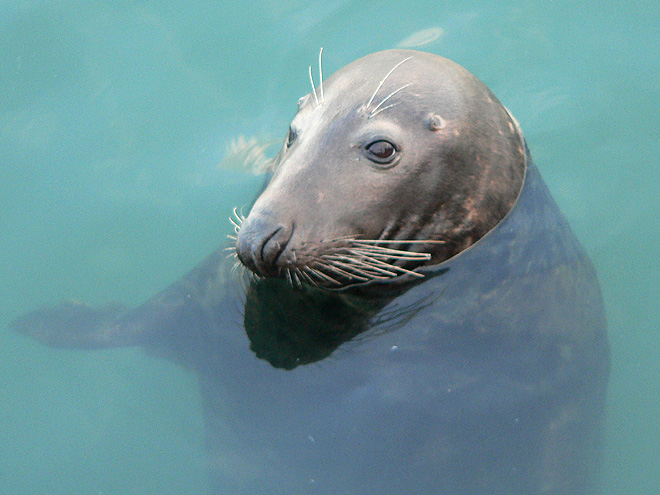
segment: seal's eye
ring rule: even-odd
[[[387,164],[393,161],[397,152],[396,147],[388,141],[384,140],[379,140],[372,142],[365,147],[367,157],[374,162],[380,164]]]
[[[291,127],[290,126],[287,134],[286,141],[285,145],[287,149],[290,148],[293,143],[296,139],[298,135],[298,134],[297,130]]]

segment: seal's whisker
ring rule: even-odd
[[[242,263],[241,265],[240,261],[236,260],[233,264],[231,270],[230,269],[230,274],[233,275],[242,267]]]
[[[347,253],[328,254],[322,256],[323,259],[328,260],[344,262],[352,263],[360,266],[363,260],[369,259],[369,255],[365,254],[353,255],[349,252]]]
[[[236,252],[230,252],[232,253],[227,254],[225,258],[226,259],[232,258],[232,257],[238,260],[238,257]]]
[[[234,207],[233,212],[235,218],[229,217],[229,220],[234,227],[234,232],[237,233],[239,232],[241,226],[245,219],[244,217],[242,218],[239,216],[236,207],[235,209]]]
[[[319,74],[320,82],[319,80],[320,89],[321,103],[324,103],[323,79],[322,64],[322,59],[323,47],[320,48],[319,57]]]
[[[324,268],[336,274],[347,278],[350,280],[354,280],[367,281],[371,278],[366,278],[347,271],[334,265],[338,262],[325,261],[323,265]]]
[[[316,92],[316,88],[314,84],[312,73],[312,68],[313,67],[309,66],[309,76],[312,87],[312,92],[314,96],[315,101],[317,106],[319,105],[319,101]]]
[[[428,253],[411,253],[410,255],[394,254],[389,252],[366,250],[368,249],[360,249],[353,251],[354,250],[348,251],[356,255],[369,257],[373,257],[386,260],[422,261],[427,261],[431,259],[431,255]]]
[[[403,258],[409,258],[407,257],[418,258],[426,258],[429,254],[425,252],[408,251],[390,248],[388,248],[381,246],[361,245],[355,244],[355,245],[345,248],[349,250],[354,249],[362,252],[369,253],[377,253],[383,255],[392,255],[393,258],[399,256]]]
[[[324,261],[328,264],[338,269],[346,271],[353,274],[354,278],[359,278],[356,276],[368,277],[364,279],[365,281],[373,279],[386,279],[391,277],[385,277],[379,276],[373,273],[374,270],[359,268],[353,264],[341,260],[335,259],[328,259],[324,258]],[[352,262],[355,260],[348,260]]]
[[[313,287],[318,287],[318,285],[306,271],[303,266],[303,269],[297,268],[296,269],[297,272],[301,278],[302,279],[309,284],[315,286]]]
[[[287,281],[291,287],[293,287],[293,283],[290,270],[288,269],[290,268],[286,268],[285,271]]]
[[[243,223],[244,222],[246,218],[244,214],[242,212],[242,208],[244,207],[241,207],[241,211],[239,212],[237,207],[234,207],[233,210],[233,214],[238,221],[239,225]]]
[[[313,268],[308,266],[304,266],[303,270],[311,275],[315,276],[321,280],[338,285],[342,285],[341,283],[328,275],[319,270]]]
[[[400,255],[406,257],[413,258],[426,259],[430,259],[431,255],[428,253],[422,252],[406,251],[389,248],[378,246],[363,245],[359,243],[354,243],[357,248],[371,252],[376,252],[385,254]]]
[[[295,267],[291,269],[290,270],[291,276],[297,287],[302,288],[302,283],[298,275],[298,271]]]
[[[335,238],[334,238],[327,240],[323,240],[319,242],[322,244],[331,243],[335,243],[343,241],[355,242],[357,240],[357,236],[352,234],[348,235],[342,236]]]
[[[237,241],[237,236],[233,235],[227,235],[227,239],[228,238],[234,241]]]
[[[389,277],[393,277],[397,275],[396,273],[374,265],[373,263],[369,263],[368,258],[364,258],[358,259],[347,258],[347,260],[369,271],[375,271],[378,273],[386,275]],[[380,262],[385,266],[391,267],[392,265],[386,264],[388,263]]]
[[[390,70],[380,82],[376,88],[376,89],[367,103],[366,108],[368,109],[372,103],[376,95],[384,83],[395,70],[401,65],[405,62],[414,57],[409,56],[398,63]]]
[[[380,112],[397,104],[395,103],[379,110],[378,109],[393,96],[404,89],[410,86],[413,83],[408,83],[387,95],[380,103],[373,108],[369,117],[370,118]]]
[[[236,215],[239,220],[240,220],[241,224],[245,221],[246,217],[247,218],[245,214],[243,214],[243,207],[245,206],[241,206],[240,210],[237,210],[235,207],[234,210]]]
[[[354,241],[359,243],[380,244],[392,244],[396,243],[417,244],[431,243],[438,244],[444,244],[447,242],[443,240],[436,240],[428,239],[424,240],[406,239],[376,239],[372,240],[362,239],[358,239]]]
[[[321,268],[325,270],[327,270],[337,275],[347,276],[352,279],[352,275],[342,271],[341,272],[330,266],[326,263],[322,263],[318,261],[317,260],[317,265]],[[319,270],[317,270],[317,273],[321,275],[327,275]],[[339,284],[341,285],[340,281]]]
[[[399,102],[395,102],[372,113],[367,117],[368,120],[372,118],[376,115],[399,104]]]
[[[430,255],[427,253],[408,253],[405,255],[401,255],[385,253],[377,251],[373,251],[365,249],[352,249],[347,252],[359,256],[373,257],[381,259],[387,259],[410,260],[412,261],[417,260],[426,260],[430,259]]]
[[[369,258],[364,260],[365,263],[373,263],[379,265],[385,266],[392,270],[402,273],[405,273],[422,279],[425,275],[411,270],[406,269],[397,265],[392,264],[384,262],[377,259]]]

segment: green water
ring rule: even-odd
[[[569,2],[282,2],[5,0],[0,3],[0,388],[0,494],[198,494],[205,488],[203,422],[195,375],[135,349],[94,352],[49,349],[5,330],[9,321],[29,310],[71,298],[98,304],[114,300],[134,305],[176,279],[224,240],[232,206],[248,203],[259,181],[239,170],[219,166],[232,139],[256,137],[264,141],[283,138],[298,98],[310,90],[307,69],[323,46],[326,75],[368,52],[394,47],[414,35],[421,48],[452,58],[480,76],[517,117],[544,178],[597,266],[606,300],[613,356],[609,404],[604,494],[646,494],[660,491],[660,379],[659,292],[660,264],[654,256],[660,241],[660,168],[657,157],[660,123],[660,7],[647,3],[601,2],[588,9]]]

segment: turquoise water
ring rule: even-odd
[[[0,359],[0,494],[197,494],[205,488],[203,429],[200,401],[194,374],[134,349],[93,352],[48,349],[5,330],[9,321],[26,311],[71,298],[98,304],[113,300],[135,305],[180,276],[224,240],[232,207],[249,202],[260,181],[224,160],[231,141],[239,138],[282,139],[298,98],[310,90],[307,69],[323,46],[326,75],[368,52],[410,43],[457,61],[479,76],[519,119],[541,173],[599,270],[607,307],[613,356],[608,414],[605,494],[655,493],[660,488],[660,430],[655,426],[660,409],[660,339],[655,332],[660,310],[657,283],[660,265],[652,255],[660,242],[657,150],[660,136],[660,7],[602,2],[590,9],[567,2],[332,2],[274,2],[226,3],[206,1],[4,1],[0,5]]]

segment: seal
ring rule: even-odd
[[[603,306],[595,270],[552,198],[530,156],[516,121],[483,84],[455,63],[428,53],[394,50],[372,54],[344,67],[301,100],[273,172],[247,216],[235,215],[236,239],[230,249],[246,268],[240,278],[221,247],[180,280],[135,308],[115,304],[97,308],[74,302],[35,311],[16,320],[14,329],[52,346],[92,349],[136,345],[182,365],[198,374],[205,419],[211,491],[215,494],[261,493],[379,495],[383,493],[440,495],[593,494],[597,492],[609,355]]]
[[[323,287],[337,287],[404,274],[423,264],[437,264],[468,248],[491,230],[509,212],[522,188],[526,158],[522,135],[510,114],[478,79],[458,64],[433,54],[400,50],[375,53],[346,66],[321,85],[320,98],[308,96],[299,101],[299,112],[292,121],[285,144],[276,160],[275,174],[238,232],[237,255],[247,267],[262,276],[283,276]]]

